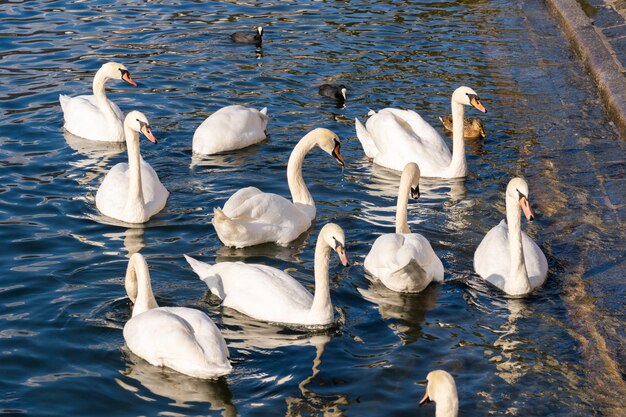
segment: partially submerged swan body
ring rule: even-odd
[[[126,344],[131,351],[153,365],[167,367],[193,377],[208,379],[220,377],[232,371],[227,348],[224,338],[211,319],[204,313],[195,309],[180,307],[159,307],[153,295],[147,263],[141,254],[135,253],[130,257],[125,279],[125,288],[130,299],[134,304],[131,318],[124,326],[123,333]]]
[[[357,136],[367,156],[373,159],[374,163],[398,171],[402,171],[408,162],[418,163],[423,177],[458,178],[467,176],[467,167],[463,131],[464,106],[470,105],[483,112],[487,112],[476,94],[470,87],[459,87],[453,92],[451,101],[453,120],[453,149],[451,153],[441,135],[417,113],[411,110],[403,110],[392,108],[383,109],[378,112],[370,111],[368,119],[365,126],[355,117],[355,125]]]
[[[419,198],[419,188],[420,170],[416,163],[408,163],[404,169],[401,178],[397,201],[396,224],[396,232],[382,235],[377,238],[365,259],[364,266],[366,272],[379,280],[388,288],[394,291],[412,293],[419,292],[426,288],[432,281],[443,282],[444,276],[443,264],[425,237],[416,233],[411,233],[408,225],[407,214],[409,194],[415,198]]]
[[[419,404],[421,407],[431,402],[435,402],[436,406],[436,417],[458,417],[458,397],[456,385],[453,377],[448,372],[441,370],[436,370],[430,372],[427,376],[427,385],[425,394]]]
[[[221,209],[216,207],[212,222],[220,239],[225,245],[240,248],[268,242],[272,242],[283,245],[292,241],[309,228],[316,214],[315,203],[303,180],[302,167],[305,155],[316,146],[333,156],[343,167],[344,162],[340,152],[339,138],[332,131],[322,128],[317,128],[305,135],[294,148],[290,156],[287,168],[288,185],[292,196],[292,201],[276,194],[263,192],[254,187],[242,188],[229,198]]]
[[[522,210],[529,222],[535,218],[530,206],[527,182],[521,178],[513,178],[509,183],[506,190],[506,221],[503,220],[486,234],[474,254],[474,268],[477,274],[509,295],[516,296],[525,295],[544,283],[547,275],[548,268],[547,259],[539,247],[526,233],[521,230],[521,214]]]
[[[221,299],[223,305],[259,320],[275,323],[302,326],[324,327],[334,323],[334,313],[330,298],[329,281],[329,258],[331,249],[336,252],[344,266],[348,266],[348,259],[345,250],[345,238],[343,230],[337,224],[329,223],[322,228],[317,240],[314,263],[315,291],[314,296],[296,280],[285,272],[275,268],[258,264],[246,264],[242,262],[223,262],[212,265],[197,260],[186,255],[185,257],[196,273],[207,285],[213,294]]]
[[[108,79],[120,79],[134,86],[138,85],[130,77],[129,72],[124,65],[113,62],[104,64],[96,73],[93,82],[93,95],[83,95],[72,97],[60,94],[59,99],[64,115],[64,128],[72,134],[81,138],[97,141],[116,142],[125,142],[123,123],[124,116],[118,106],[107,98],[105,90],[105,84]]]
[[[266,139],[265,131],[268,123],[267,108],[259,110],[238,105],[231,105],[220,109],[204,120],[194,133],[192,146],[193,152],[207,155],[241,149],[260,142]]]
[[[483,123],[481,119],[476,117],[464,117],[463,122],[463,129],[464,137],[467,139],[485,138],[486,134]],[[445,116],[440,116],[439,119],[444,127],[446,133],[452,132],[453,128],[452,115]]]
[[[169,193],[159,180],[158,176],[151,166],[140,157],[139,132],[146,136],[152,143],[158,142],[151,130],[147,119],[143,113],[136,111],[132,111],[125,117],[124,126],[127,143],[128,163],[120,163],[116,165],[107,173],[96,194],[96,207],[106,216],[129,223],[144,223],[165,207]]]

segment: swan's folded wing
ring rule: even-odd
[[[540,286],[545,282],[548,270],[548,263],[545,255],[537,244],[522,230],[522,243],[524,254],[524,258],[529,279],[532,288]]]
[[[279,227],[283,224],[288,225],[295,222],[300,223],[305,214],[295,206],[292,202],[281,196],[271,193],[263,193],[245,192],[237,196],[237,205],[233,204],[225,205],[223,210],[225,214],[233,220],[240,221],[256,222],[265,224],[274,225]],[[248,198],[240,198],[246,194],[248,194]]]
[[[485,236],[477,248],[474,255],[474,269],[476,273],[496,286],[502,289],[504,288],[505,278],[508,274],[510,269],[510,255],[508,251],[509,244],[508,241],[508,232],[506,223],[503,219],[498,225],[493,227]]]
[[[398,118],[402,120],[408,124],[413,132],[418,135],[423,142],[428,142],[440,145],[441,144],[445,144],[445,142],[437,130],[435,129],[416,112],[412,110],[403,110],[392,108],[387,109]]]
[[[283,322],[294,322],[302,319],[295,314],[302,314],[310,309],[313,297],[303,286],[285,272],[265,265],[255,264],[247,264],[240,262],[222,262],[214,265],[214,269],[222,279],[225,295],[223,305],[237,310],[252,317],[266,321]]]
[[[96,206],[105,214],[110,215],[113,213],[121,213],[126,206],[128,193],[128,165],[125,163],[120,163],[112,167],[103,180],[96,194]]]
[[[205,358],[210,362],[217,363],[224,363],[229,356],[228,349],[223,336],[220,331],[211,319],[202,311],[191,308],[175,307],[168,307],[169,311],[184,319],[193,329],[196,341],[203,349]]]
[[[355,126],[357,137],[359,140],[366,155],[370,158],[374,158],[378,155],[379,151],[373,139],[370,134],[367,130],[365,126],[355,117]]]
[[[142,188],[144,200],[146,207],[146,211],[151,215],[155,214],[161,210],[165,206],[169,193],[160,181],[160,180],[157,174],[150,164],[144,161],[142,156],[140,160],[142,180]]]

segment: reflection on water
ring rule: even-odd
[[[237,410],[232,401],[233,397],[225,377],[217,380],[206,380],[190,377],[165,367],[153,366],[133,353],[124,346],[123,351],[126,357],[127,368],[120,372],[124,377],[114,379],[120,387],[131,392],[144,401],[152,399],[138,386],[136,382],[155,395],[167,398],[173,401],[171,405],[188,408],[194,403],[208,403],[211,411],[221,411],[220,415],[227,417],[234,417],[238,415]]]
[[[126,257],[129,258],[135,253],[137,253],[141,251],[145,245],[144,239],[145,227],[135,227],[133,228],[129,228],[122,232],[118,232],[106,233],[102,235],[112,241],[118,241],[122,240],[124,248],[127,253]]]
[[[412,294],[406,294],[393,291],[389,289],[377,280],[371,282],[367,289],[362,288],[358,288],[359,293],[368,301],[378,306],[379,313],[384,320],[388,322],[387,324],[402,340],[405,345],[419,340],[423,335],[421,331],[421,326],[425,320],[426,313],[435,307],[441,289],[441,285],[432,283],[420,293]]]
[[[70,162],[72,166],[79,169],[82,175],[76,179],[79,185],[83,186],[90,183],[95,179],[104,174],[110,169],[110,160],[125,150],[126,146],[125,142],[104,142],[87,140],[74,135],[64,130],[64,136],[67,143],[72,149],[76,151],[75,155],[81,158]]]
[[[243,261],[250,263],[257,262],[250,258],[270,258],[279,259],[284,261],[302,263],[301,255],[308,250],[313,251],[310,239],[312,228],[309,228],[299,236],[296,240],[289,242],[287,246],[283,246],[271,243],[258,245],[244,248],[238,248],[223,246],[219,247],[216,251],[215,263]]]

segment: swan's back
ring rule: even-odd
[[[267,115],[267,108],[259,110],[238,105],[232,105],[220,109],[207,118],[196,130],[193,137],[193,151],[202,154],[210,154],[240,149],[262,141],[266,138],[265,131],[269,119]]]
[[[74,97],[70,97],[66,95],[60,95],[59,99],[64,115],[64,128],[69,132],[76,136],[92,140],[109,141],[123,141],[124,139],[122,123],[124,116],[120,109],[116,104],[109,100],[108,101],[118,120],[113,127],[109,125],[104,115],[99,108],[93,95],[82,95]]]
[[[417,162],[423,176],[438,176],[442,168],[447,168],[451,161],[451,154],[441,135],[429,124],[414,111],[386,108],[372,115],[366,122],[366,129],[375,144],[378,151],[373,160],[378,164],[401,172],[408,162]]]
[[[443,282],[444,271],[442,262],[436,255],[427,239],[421,235],[416,233],[403,234],[389,233],[377,238],[364,262],[364,267],[368,273],[379,279],[386,286],[394,291],[411,292],[418,292],[422,290],[433,280]]]
[[[228,359],[228,352],[225,341],[216,326],[207,315],[197,310],[178,307],[162,307],[146,311],[130,319],[124,327],[124,337],[129,349],[155,366],[166,366],[184,374],[200,378],[215,378],[230,373],[232,369]]]
[[[283,271],[262,264],[247,264],[240,262],[223,262],[211,265],[187,258],[191,265],[200,278],[205,281],[210,288],[221,287],[223,294],[223,305],[234,309],[254,318],[265,321],[280,323],[304,323],[312,304],[313,296],[300,283]]]

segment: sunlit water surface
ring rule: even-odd
[[[31,1],[0,4],[0,104],[0,213],[4,272],[0,280],[0,413],[44,416],[223,415],[433,416],[435,407],[418,408],[428,371],[440,368],[452,372],[457,382],[461,415],[577,416],[619,415],[624,399],[624,232],[623,143],[605,117],[593,86],[540,0],[450,2],[418,1],[286,2],[91,2]],[[483,116],[488,138],[467,143],[469,174],[465,180],[422,182],[422,197],[409,208],[411,230],[425,234],[445,264],[445,282],[416,295],[398,295],[368,282],[361,263],[375,237],[392,230],[399,175],[373,165],[363,154],[354,132],[354,117],[366,120],[368,110],[390,106],[415,109],[439,129],[437,116],[449,113],[450,94],[459,84],[473,86],[490,112]],[[126,64],[140,88],[110,80],[108,94],[124,111],[141,110],[147,115],[160,143],[141,142],[143,157],[152,165],[171,194],[166,209],[142,228],[123,228],[98,213],[93,200],[98,186],[110,167],[126,158],[122,148],[97,148],[63,133],[59,94],[89,94],[93,73],[107,60]],[[266,325],[222,308],[181,257],[186,252],[210,263],[231,260],[258,262],[289,270],[312,290],[314,243],[320,227],[331,220],[345,228],[352,265],[348,269],[331,259],[331,293],[339,326],[325,333],[297,332]],[[194,307],[207,312],[224,333],[234,365],[234,373],[216,382],[198,380],[149,365],[125,349],[121,329],[132,311],[122,283],[129,254],[139,251],[147,257],[158,304]],[[290,150],[305,133],[316,127],[327,127],[339,134],[347,166],[343,169],[319,149],[308,154],[303,174],[317,203],[318,217],[312,229],[288,247],[268,245],[239,250],[222,247],[210,223],[213,207],[220,206],[237,189],[249,185],[288,196],[285,169]],[[479,280],[472,270],[472,254],[485,233],[504,217],[504,186],[516,174],[527,178],[537,221],[523,226],[545,251],[551,268],[546,285],[525,299],[510,299]],[[268,141],[240,152],[203,158],[191,157],[191,138],[196,127],[215,110],[230,103],[269,109]],[[340,109],[317,95],[317,85],[326,82],[348,84],[348,106]],[[264,48],[231,44],[229,33],[266,26]]]

